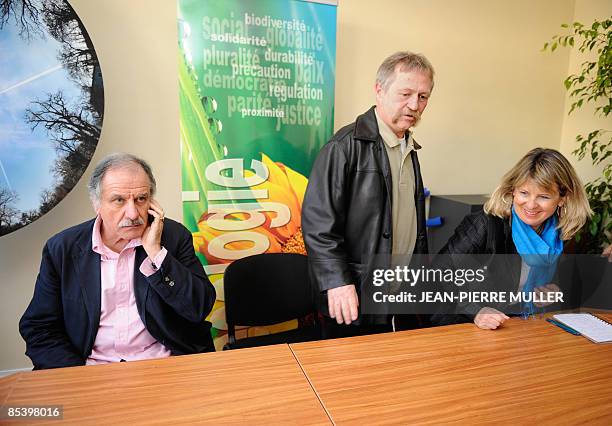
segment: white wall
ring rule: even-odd
[[[425,53],[436,67],[436,89],[415,136],[424,147],[420,154],[425,180],[434,193],[483,193],[491,190],[503,172],[534,146],[560,147],[561,133],[574,133],[564,114],[565,93],[562,82],[568,70],[569,51],[561,51],[552,55],[540,52],[543,43],[557,32],[561,23],[573,21],[574,0],[429,0],[340,0],[338,15],[336,100],[335,128],[349,123],[374,102],[373,83],[377,66],[385,56],[397,50],[408,49]],[[172,0],[70,0],[87,28],[100,58],[104,81],[106,100],[104,127],[94,163],[107,153],[121,150],[132,152],[149,160],[157,176],[160,201],[170,217],[181,218],[177,81],[176,2]],[[0,238],[0,269],[2,273],[0,321],[0,371],[32,365],[23,354],[25,346],[17,331],[17,323],[31,297],[44,242],[55,233],[92,216],[83,180],[57,207],[36,222],[12,234]],[[579,13],[603,13],[607,0],[576,0]]]
[[[346,0],[339,3],[336,99],[336,128],[341,127],[374,102],[373,85],[376,70],[381,61],[392,52],[405,49],[424,53],[434,65],[437,73],[434,91],[414,138],[424,147],[419,153],[425,184],[436,194],[487,193],[494,188],[500,176],[530,149],[539,146],[558,148],[563,120],[564,90],[562,82],[567,70],[568,51],[552,55],[540,52],[543,45],[557,30],[561,23],[572,21],[574,1],[544,0],[516,0],[510,1],[466,0],[394,1]]]

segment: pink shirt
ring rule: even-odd
[[[94,224],[92,239],[92,250],[101,255],[101,310],[99,327],[93,347],[92,352],[86,362],[87,365],[100,364],[115,362],[170,357],[170,351],[149,334],[139,316],[134,293],[134,268],[136,247],[142,245],[140,238],[131,240],[121,252],[117,253],[108,248],[102,241],[100,230],[101,220],[98,215]],[[167,253],[163,247],[152,262],[148,257],[140,264],[139,271],[147,277],[156,272],[152,264],[161,265]]]

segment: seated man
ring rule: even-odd
[[[95,169],[89,183],[89,193],[98,217],[54,235],[45,245],[32,300],[20,321],[20,332],[26,343],[26,353],[31,359],[35,369],[42,369],[167,357],[175,355],[214,351],[209,323],[204,321],[215,301],[215,291],[194,252],[191,234],[183,225],[169,219],[164,220],[164,211],[154,199],[156,184],[150,167],[145,161],[128,154],[113,154],[102,160]]]

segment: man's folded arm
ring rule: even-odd
[[[177,314],[191,322],[200,322],[209,314],[216,299],[216,293],[194,251],[191,235],[187,229],[181,227],[181,237],[175,254],[168,251],[161,265],[158,265],[158,271],[147,278],[153,289]]]

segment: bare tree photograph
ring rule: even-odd
[[[49,211],[65,197],[81,178],[94,153],[100,136],[104,110],[104,95],[102,75],[96,52],[83,24],[70,4],[64,0],[0,0],[0,237],[31,223]]]

